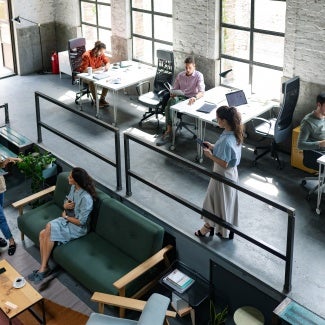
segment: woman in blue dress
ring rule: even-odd
[[[239,181],[237,167],[240,163],[243,138],[243,132],[240,113],[234,107],[222,106],[217,109],[217,119],[219,127],[224,129],[218,140],[214,145],[208,142],[204,142],[206,146],[203,150],[205,156],[212,160],[214,164],[213,171],[235,182]],[[213,214],[234,225],[238,226],[238,193],[236,189],[225,184],[215,179],[211,178],[208,187],[205,199],[203,205],[203,209]],[[201,229],[195,232],[196,237],[204,237],[207,233],[211,236],[215,233],[222,238],[226,238],[233,239],[233,232],[230,232],[213,221],[203,216],[200,217],[206,222]]]
[[[87,221],[93,206],[93,200],[95,199],[96,195],[95,187],[92,179],[85,170],[79,167],[74,167],[68,177],[68,180],[71,187],[70,191],[63,205],[63,209],[62,216],[51,221],[46,225],[45,229],[41,230],[39,237],[41,261],[41,265],[39,270],[34,270],[28,277],[28,279],[37,283],[43,280],[50,272],[48,265],[48,260],[56,242],[64,244],[74,239],[78,238],[87,234]]]

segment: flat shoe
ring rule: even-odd
[[[10,256],[14,255],[14,254],[16,250],[16,243],[12,244],[10,244],[8,250],[8,255]]]
[[[45,272],[40,272],[35,270],[33,273],[28,276],[28,279],[36,284],[40,283],[45,278],[49,275],[51,271],[49,270],[43,271]]]
[[[0,247],[2,248],[7,246],[7,242],[4,238],[0,238]]]

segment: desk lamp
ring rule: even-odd
[[[18,16],[12,19],[12,21],[20,24],[22,19],[38,26],[38,30],[40,46],[41,53],[42,71],[40,72],[45,73],[44,65],[43,54],[42,41],[41,36],[40,23],[35,22],[33,21],[20,16]]]
[[[231,72],[233,70],[231,69],[224,71],[219,74],[220,77],[222,78],[226,78],[227,74]]]

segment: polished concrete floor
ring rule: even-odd
[[[325,264],[325,234],[324,202],[321,207],[323,211],[320,215],[315,214],[316,200],[314,195],[309,201],[305,200],[307,190],[300,185],[301,181],[307,174],[290,166],[290,156],[284,152],[280,154],[285,164],[285,168],[279,171],[269,155],[262,159],[256,167],[252,167],[251,161],[253,157],[253,137],[249,136],[243,150],[243,157],[239,167],[240,183],[249,189],[268,198],[282,203],[296,210],[296,220],[292,286],[289,296],[325,318],[325,289],[323,284]],[[198,215],[174,202],[137,181],[132,181],[132,196],[127,199],[149,211],[196,244],[203,246],[211,252],[219,255],[237,265],[277,290],[282,292],[284,280],[284,263],[276,258],[238,237],[231,242],[221,240],[217,238],[201,240],[193,236],[193,232],[203,224]],[[22,77],[16,76],[0,80],[0,104],[9,103],[10,126],[36,143],[37,139],[34,92],[38,91],[57,99],[74,108],[79,109],[74,103],[74,96],[77,86],[72,86],[69,76],[59,79],[59,75],[31,75]],[[131,165],[133,169],[152,180],[158,185],[180,195],[191,202],[201,207],[209,179],[169,159],[147,150],[137,145],[131,145],[132,156]],[[275,209],[240,192],[240,229],[248,234],[266,242],[281,251],[285,252],[287,221],[286,214]],[[41,100],[41,112],[42,120],[100,152],[109,155],[113,154],[113,140],[112,135],[100,127],[83,120],[79,117],[60,108]],[[74,146],[44,130],[42,146],[73,165],[79,165],[87,169],[95,179],[114,191],[116,187],[114,169],[83,153]],[[121,131],[121,144],[123,148],[123,131],[131,127],[134,131],[138,131],[138,123],[145,109],[137,103],[133,88],[120,93],[118,109],[118,126]],[[190,133],[184,130],[178,138],[174,153],[195,162],[195,144]],[[143,124],[140,134],[153,143],[161,131],[157,129],[154,119]],[[101,110],[101,120],[112,123],[112,108]],[[215,141],[217,129],[209,127],[206,133],[206,140]],[[95,116],[95,109],[86,101],[83,107],[85,113]],[[116,194],[125,197],[125,179],[123,174],[123,189]],[[211,164],[205,160],[202,165],[210,170]],[[111,93],[108,100],[112,101]]]

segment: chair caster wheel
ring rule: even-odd
[[[173,145],[172,145],[168,148],[172,151],[176,150],[175,149],[175,146]]]
[[[321,210],[318,208],[316,210],[317,215],[320,215]]]

